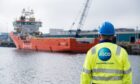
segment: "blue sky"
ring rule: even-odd
[[[81,15],[82,9],[86,0],[0,0],[0,31],[3,32],[9,32],[13,30],[14,29],[12,23],[14,20],[14,19],[19,17],[23,8],[31,8],[35,11],[35,15],[37,19],[41,20],[43,23],[43,27],[39,29],[41,30],[39,31],[48,32],[50,28],[55,28],[59,29],[62,28],[67,30],[70,29],[71,25],[73,22],[74,21],[78,24],[80,13]],[[140,0],[92,0],[92,5],[91,3],[90,7],[86,21],[83,28],[84,30],[86,29],[91,30],[97,28],[103,21],[107,20],[111,22],[115,25],[116,28],[121,27],[130,27],[136,28],[134,27],[139,26],[140,28],[140,4],[139,6]],[[76,25],[71,29],[76,29],[77,25]],[[76,22],[75,20],[76,18]]]

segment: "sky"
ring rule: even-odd
[[[0,0],[0,32],[9,32],[14,30],[14,28],[12,24],[14,20],[20,16],[21,14],[22,9],[24,8],[28,9],[29,8],[34,10],[36,19],[42,21],[43,25],[40,29],[40,31],[44,32],[48,32],[50,28],[63,29],[67,30],[72,29],[77,29],[77,25],[83,8],[86,1],[87,0]],[[140,0],[92,0],[92,2],[89,7],[88,15],[87,16],[83,27],[82,30],[90,30],[97,29],[100,24],[105,21],[109,21],[113,23],[116,28],[124,27],[129,28],[136,28],[136,26],[138,26],[140,30]],[[73,22],[75,22],[75,26],[71,27],[71,26]]]

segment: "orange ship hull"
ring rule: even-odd
[[[59,52],[71,52],[84,53],[86,52],[92,47],[98,43],[98,39],[95,39],[90,43],[81,42],[76,40],[76,38],[49,38],[45,37],[47,38],[32,37],[25,40],[26,39],[22,40],[21,37],[12,33],[10,33],[10,35],[15,44],[18,49],[26,49],[40,51],[44,51]]]

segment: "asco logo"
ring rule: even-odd
[[[101,48],[98,53],[99,59],[103,60],[101,61],[106,61],[110,59],[111,57],[111,51],[107,48]]]

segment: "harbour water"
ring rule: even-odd
[[[85,54],[78,54],[60,53],[41,52],[28,51],[26,50],[18,50],[14,48],[4,48],[0,47],[0,84],[79,84],[80,80],[80,74],[82,67],[83,61],[84,63]],[[139,84],[140,82],[139,77],[140,79],[140,73],[139,75],[140,69],[140,65],[139,60],[140,62],[140,56],[131,55],[129,58],[130,59],[133,71],[133,84]]]

